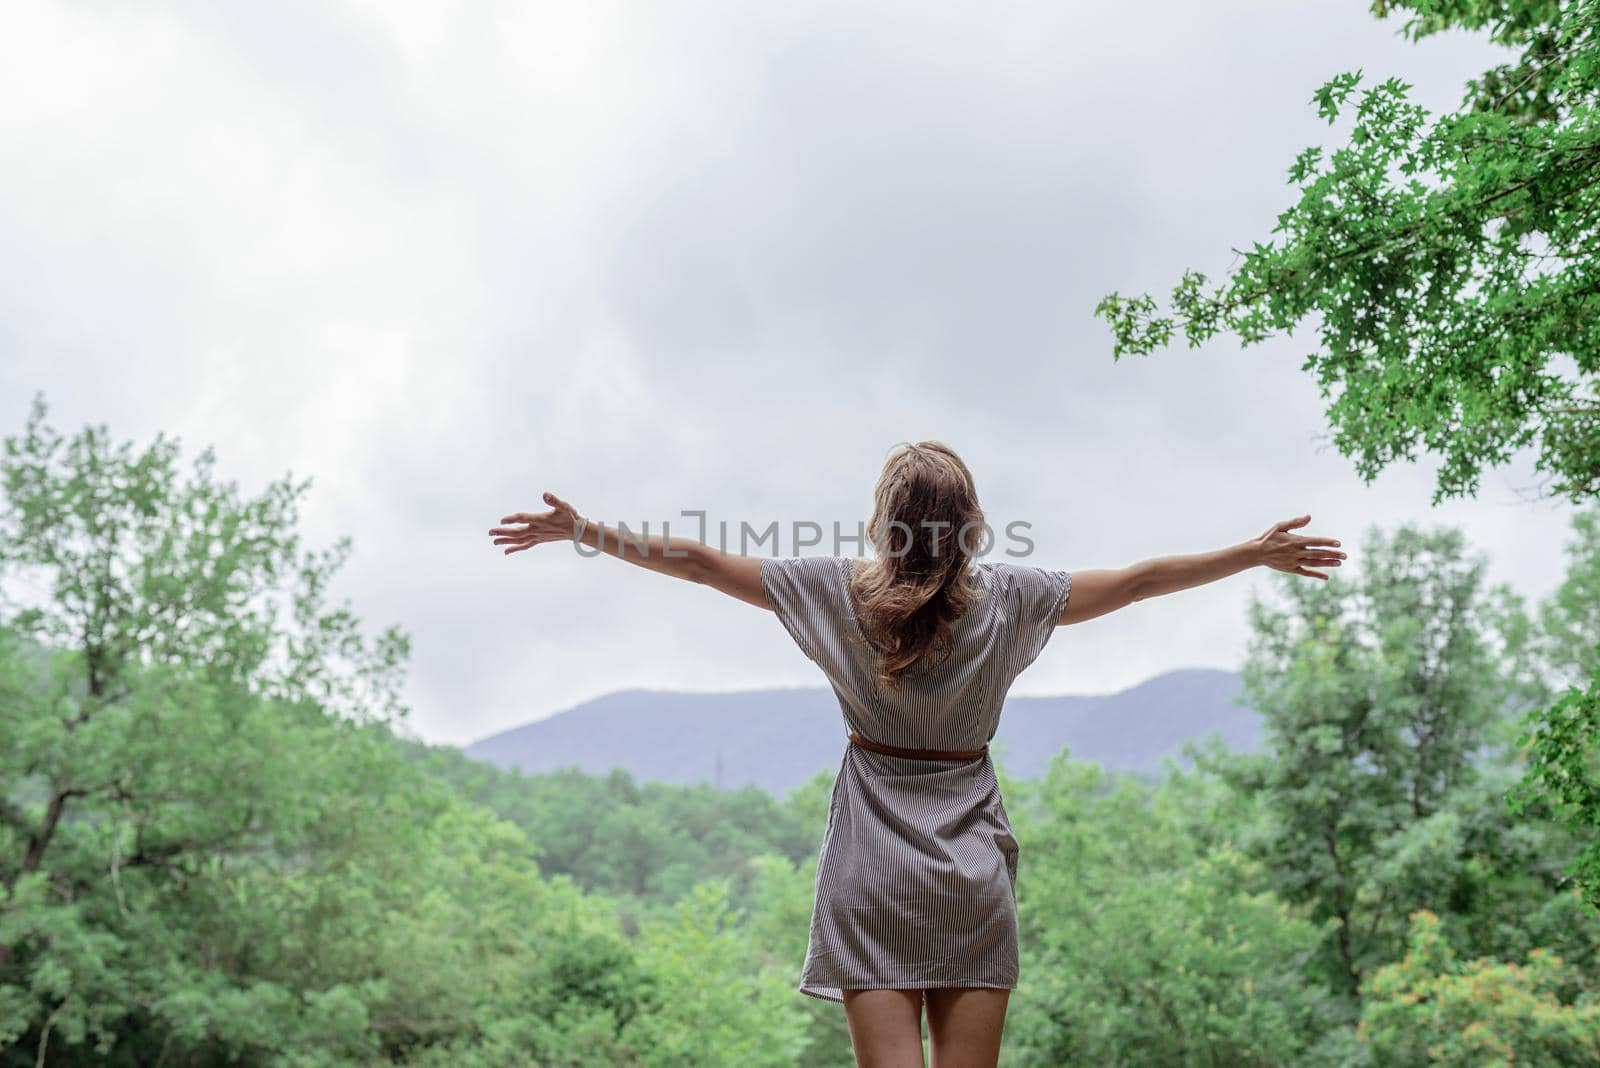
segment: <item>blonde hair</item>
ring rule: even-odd
[[[897,689],[903,677],[948,656],[952,623],[961,618],[978,599],[970,568],[972,530],[982,531],[984,518],[969,469],[952,449],[937,440],[897,445],[886,461],[874,492],[874,510],[866,532],[879,553],[851,576],[851,593],[863,634],[877,654],[879,678],[887,686]]]

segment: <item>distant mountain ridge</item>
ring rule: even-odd
[[[824,770],[837,769],[846,745],[846,729],[836,696],[828,687],[723,692],[620,691],[591,700],[555,715],[480,739],[464,747],[466,755],[533,774],[571,765],[599,775],[621,767],[639,780],[682,784],[708,783],[729,790],[753,784],[779,796]],[[1239,701],[1240,683],[1236,673],[1213,669],[1184,669],[1164,673],[1121,692],[1105,695],[1008,698],[990,751],[1007,774],[1027,780],[1041,775],[1061,748],[1115,770],[1155,772],[1165,757],[1177,756],[1184,742],[1216,732],[1232,750],[1253,750],[1261,741],[1261,718]]]

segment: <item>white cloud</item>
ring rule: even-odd
[[[939,436],[966,453],[992,515],[1033,521],[1041,564],[1084,568],[1218,546],[1299,510],[1351,541],[1365,524],[1426,517],[1461,522],[1503,575],[1540,594],[1559,577],[1560,510],[1514,507],[1493,477],[1482,500],[1428,514],[1429,471],[1395,470],[1367,489],[1339,456],[1317,451],[1321,404],[1291,342],[1238,353],[1225,343],[1117,364],[1091,306],[1105,291],[1168,287],[1185,266],[1225,270],[1230,247],[1262,237],[1288,198],[1282,172],[1299,147],[1331,137],[1307,103],[1313,87],[1340,69],[1405,74],[1425,101],[1448,106],[1492,52],[1465,36],[1409,45],[1345,0],[1295,5],[1240,1],[1211,5],[643,4],[13,4],[0,51],[0,396],[15,428],[34,389],[44,389],[58,427],[104,421],[125,438],[176,432],[193,448],[214,442],[223,472],[252,488],[287,471],[315,479],[304,522],[312,542],[356,539],[342,590],[374,627],[398,621],[415,635],[410,693],[422,734],[461,742],[621,686],[738,687],[820,681],[773,621],[704,590],[559,550],[500,557],[484,531],[549,487],[603,517],[662,519],[694,507],[731,520],[862,518],[881,456],[894,440]],[[1073,629],[1025,677],[1018,692],[1106,691],[1171,666],[1237,662],[1250,580],[1240,578]]]

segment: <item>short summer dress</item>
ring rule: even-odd
[[[842,1003],[842,989],[972,987],[1016,988],[1019,966],[1015,886],[1019,853],[989,754],[964,760],[928,760],[886,755],[848,742],[832,793],[818,867],[808,949],[798,990],[813,997]],[[876,678],[875,653],[864,639],[849,591],[851,557],[762,558],[760,579],[776,615],[805,654],[821,668],[839,699],[846,728],[887,746],[942,750],[976,750],[994,738],[1006,692],[1015,678],[1038,656],[1054,631],[1070,594],[1071,573],[1006,563],[969,563],[980,599],[952,628],[952,646],[945,660],[904,677],[899,690],[886,689]]]

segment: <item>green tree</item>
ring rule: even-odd
[[[797,808],[754,786],[725,791],[706,784],[684,785],[637,781],[623,768],[599,776],[571,766],[532,776],[467,757],[458,748],[411,743],[405,745],[407,753],[430,773],[450,783],[457,792],[522,828],[534,842],[541,870],[547,875],[569,874],[580,887],[609,895],[636,898],[636,904],[670,905],[706,878],[728,879],[735,907],[750,905],[757,876],[749,858],[772,852],[798,862],[816,853],[820,824],[812,826]],[[832,773],[822,772],[824,813]]]
[[[1573,685],[1554,705],[1531,718],[1531,725],[1523,739],[1528,749],[1529,770],[1526,778],[1509,794],[1513,809],[1518,812],[1547,811],[1587,841],[1568,869],[1593,907],[1600,911],[1600,665],[1592,672],[1587,692]]]
[[[1438,116],[1410,100],[1408,85],[1396,77],[1363,89],[1361,72],[1339,74],[1313,94],[1320,114],[1332,124],[1355,101],[1347,142],[1330,152],[1308,147],[1288,170],[1299,198],[1277,218],[1272,241],[1255,243],[1219,285],[1197,270],[1185,272],[1165,310],[1152,296],[1109,295],[1096,307],[1114,331],[1116,355],[1147,354],[1168,344],[1180,330],[1192,347],[1226,331],[1248,346],[1314,320],[1322,344],[1304,360],[1321,387],[1336,445],[1369,481],[1388,464],[1425,450],[1441,459],[1434,501],[1475,493],[1483,467],[1505,463],[1516,450],[1532,444],[1555,492],[1581,500],[1600,493],[1600,152],[1600,1],[1508,0],[1378,0],[1373,11],[1411,10],[1405,31],[1413,39],[1455,28],[1490,28],[1493,40],[1521,50],[1519,58],[1472,81],[1458,110]]]
[[[1369,482],[1389,464],[1427,453],[1440,461],[1433,501],[1475,494],[1482,472],[1530,446],[1552,493],[1580,503],[1600,495],[1600,0],[1374,0],[1373,13],[1409,12],[1403,32],[1413,40],[1455,29],[1483,30],[1517,56],[1471,80],[1457,109],[1438,115],[1410,100],[1410,86],[1396,77],[1362,88],[1363,72],[1339,73],[1312,94],[1320,115],[1333,123],[1353,109],[1345,142],[1332,151],[1307,147],[1287,170],[1297,199],[1277,217],[1271,240],[1255,242],[1219,284],[1197,269],[1184,272],[1165,307],[1151,295],[1109,294],[1095,309],[1113,329],[1115,356],[1152,353],[1182,333],[1191,348],[1227,332],[1248,346],[1314,321],[1321,343],[1302,363],[1318,380],[1335,445]],[[1594,843],[1578,873],[1600,906],[1600,780],[1592,777],[1600,747],[1600,689],[1591,687],[1529,714],[1529,790],[1546,794]],[[1600,660],[1600,633],[1590,629],[1578,642]]]
[[[622,1034],[652,1009],[661,969],[643,969],[609,899],[586,896],[568,880],[542,880],[524,833],[467,802],[405,754],[392,733],[404,636],[392,629],[369,641],[349,607],[326,607],[323,596],[344,552],[300,554],[294,528],[297,487],[279,482],[253,500],[214,480],[209,449],[183,481],[167,440],[138,453],[93,427],[66,441],[45,425],[39,401],[22,436],[7,439],[0,481],[5,491],[0,588],[29,598],[0,618],[0,1063],[176,1068],[377,1064],[451,1065],[644,1065]]]
[[[1424,909],[1413,915],[1405,958],[1380,968],[1371,981],[1359,1031],[1380,1064],[1394,1068],[1421,1068],[1438,1065],[1477,1068],[1487,1065],[1525,1065],[1540,1068],[1572,1068],[1600,1063],[1600,997],[1588,991],[1572,999],[1564,993],[1573,987],[1572,969],[1548,950],[1534,949],[1524,965],[1481,959],[1462,963],[1441,932],[1439,917]]]
[[[1574,513],[1572,520],[1572,538],[1566,547],[1567,572],[1561,585],[1541,607],[1539,613],[1544,656],[1552,685],[1559,689],[1584,683],[1600,665],[1600,595],[1600,504]]]
[[[1520,813],[1549,813],[1586,842],[1568,869],[1591,905],[1600,911],[1600,639],[1600,521],[1600,509],[1592,508],[1574,515],[1574,539],[1568,546],[1568,576],[1540,611],[1546,668],[1554,684],[1570,683],[1554,705],[1530,717],[1522,740],[1528,757],[1528,773],[1510,794],[1512,809]]]
[[[1266,816],[1256,850],[1274,874],[1274,886],[1290,901],[1312,905],[1312,918],[1333,923],[1320,970],[1322,981],[1355,999],[1370,969],[1396,955],[1408,911],[1424,905],[1472,899],[1467,862],[1476,851],[1475,829],[1461,817],[1484,780],[1479,764],[1491,745],[1493,721],[1517,711],[1508,701],[1519,691],[1506,679],[1491,626],[1497,615],[1482,588],[1483,560],[1468,556],[1459,531],[1423,532],[1406,526],[1390,536],[1372,530],[1364,541],[1362,571],[1324,584],[1283,584],[1284,607],[1253,602],[1251,650],[1242,672],[1245,700],[1265,718],[1266,746],[1261,754],[1218,762],[1218,768],[1240,788],[1260,795]]]
[[[1042,783],[1007,785],[1008,804],[1022,849],[1018,883],[1024,981],[1014,995],[1003,1063],[1022,1065],[1262,1065],[1323,1063],[1316,1052],[1339,1017],[1330,995],[1305,981],[1303,964],[1323,940],[1318,926],[1269,890],[1261,867],[1229,840],[1237,829],[1213,824],[1209,843],[1191,833],[1183,812],[1229,810],[1212,779],[1176,777],[1158,789],[1134,778],[1110,780],[1097,766],[1056,757]]]
[[[640,960],[660,994],[652,1012],[639,1016],[622,1037],[646,1052],[646,1062],[654,1068],[697,1068],[707,1066],[787,1068],[796,1064],[807,1045],[808,1016],[796,1000],[792,960],[781,969],[762,967],[762,953],[728,901],[728,885],[721,880],[701,883],[663,915],[648,922],[640,938]]]

